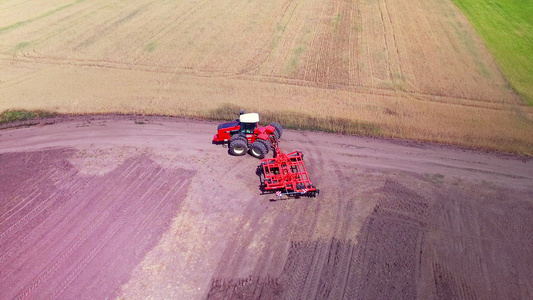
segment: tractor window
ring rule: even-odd
[[[254,132],[255,127],[256,129],[256,124],[254,123],[241,123],[241,131],[245,134],[253,134]]]

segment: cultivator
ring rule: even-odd
[[[303,160],[304,155],[300,151],[296,151],[286,154],[281,151],[278,145],[277,140],[273,138],[271,141],[272,145],[275,150],[275,154],[274,158],[267,158],[263,159],[260,167],[262,178],[263,193],[275,193],[279,197],[285,195],[295,197],[305,196],[314,197],[319,194],[319,191],[311,182]]]

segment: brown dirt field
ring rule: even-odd
[[[141,156],[128,159],[120,166],[103,176],[94,175],[90,176],[83,175],[65,158],[71,158],[77,150],[71,149],[53,149],[3,154],[1,158],[3,171],[1,175],[2,189],[0,193],[1,205],[1,259],[2,299],[44,297],[69,299],[82,298],[105,298],[117,292],[117,288],[126,283],[133,269],[156,243],[178,209],[181,201],[184,197],[192,172],[180,170],[164,170],[148,158]]]
[[[0,130],[0,249],[0,298],[41,298],[200,299],[204,298],[289,299],[338,298],[355,299],[424,299],[443,298],[478,299],[531,298],[533,294],[533,250],[533,170],[530,158],[477,152],[432,144],[287,130],[280,146],[286,151],[303,150],[310,177],[321,190],[320,197],[272,201],[273,196],[260,194],[259,179],[254,172],[260,161],[249,156],[232,158],[224,147],[210,144],[217,123],[154,117],[109,117],[87,116],[51,119],[44,125]]]
[[[65,113],[133,113],[195,117],[213,117],[218,109],[230,105],[252,111],[290,114],[288,121],[303,114],[301,122],[294,125],[305,127],[305,118],[318,118],[322,130],[337,130],[326,123],[328,117],[373,125],[373,135],[431,141],[533,154],[533,108],[529,107],[511,90],[484,44],[452,1],[396,1],[298,0],[247,1],[223,0],[214,2],[203,0],[165,1],[89,1],[59,0],[36,3],[10,0],[0,2],[0,112],[10,109],[42,109]],[[364,134],[355,126],[347,129],[346,133]]]

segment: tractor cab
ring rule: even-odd
[[[249,113],[245,114],[241,114],[239,118],[240,128],[240,132],[243,134],[254,134],[254,132],[258,125],[259,119],[259,115],[256,113]]]
[[[246,113],[241,112],[240,117],[232,122],[220,124],[217,129],[217,134],[213,138],[213,143],[228,143],[233,135],[237,134],[238,135],[250,136],[255,134],[255,132],[258,127],[259,117],[258,113]]]

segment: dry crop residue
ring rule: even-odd
[[[61,0],[39,4],[9,0],[0,4],[0,112],[9,109],[40,109],[71,113],[118,113],[167,114],[186,116],[221,117],[216,111],[229,105],[250,110],[286,115],[284,121],[300,126],[316,126],[328,130],[340,130],[329,124],[328,118],[373,125],[370,134],[492,148],[508,151],[532,153],[533,112],[509,86],[489,52],[459,9],[450,1],[421,1],[273,0],[167,1],[83,1]],[[370,133],[355,126],[344,126],[348,133]]]

